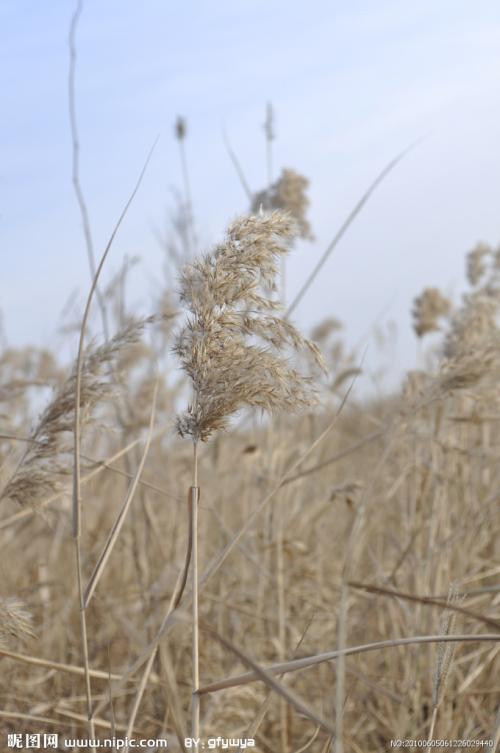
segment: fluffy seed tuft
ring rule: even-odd
[[[293,237],[294,225],[289,215],[274,212],[263,216],[250,216],[237,219],[228,229],[226,240],[209,254],[185,267],[181,276],[181,300],[188,312],[187,320],[177,337],[174,349],[193,385],[193,403],[177,420],[177,429],[180,436],[190,435],[194,441],[206,441],[213,432],[226,427],[232,415],[246,405],[271,413],[284,409],[293,410],[315,403],[315,397],[310,378],[303,375],[290,366],[287,353],[307,349],[312,355],[317,365],[324,369],[321,354],[316,346],[302,336],[292,324],[276,315],[281,306],[268,295],[276,290],[277,260],[288,252],[287,242]]]

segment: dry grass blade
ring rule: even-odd
[[[84,676],[84,669],[79,666],[61,663],[32,656],[13,652],[0,648],[0,656],[25,664],[41,667],[61,672],[80,676]],[[108,672],[92,669],[90,669],[91,676],[96,679],[108,680],[110,676]],[[121,675],[112,674],[111,678],[117,681],[121,679]]]
[[[301,699],[298,695],[287,688],[274,678],[270,672],[259,665],[245,653],[221,636],[212,628],[204,626],[203,629],[210,633],[215,638],[226,648],[236,655],[241,661],[252,669],[255,679],[259,679],[284,699],[301,714],[308,718],[330,734],[334,734],[334,729],[330,723],[322,718]]]
[[[74,14],[71,21],[69,37],[68,41],[70,57],[68,80],[68,97],[72,150],[72,182],[80,211],[91,279],[95,278],[96,268],[94,249],[88,209],[80,180],[79,161],[80,151],[75,96],[75,80],[77,55],[76,48],[76,31],[83,8],[83,0],[78,0]],[[104,332],[107,340],[109,336],[109,328],[105,304],[100,289],[96,287],[96,296],[101,314]]]
[[[35,722],[41,724],[49,724],[59,726],[70,726],[70,722],[65,722],[60,719],[29,714],[18,712],[0,711],[0,718]]]
[[[305,753],[305,752],[312,744],[316,738],[320,730],[320,726],[317,726],[313,734],[312,735],[306,743],[298,749],[295,753]]]
[[[130,480],[134,480],[134,474],[128,472],[111,464],[112,460],[98,460],[86,455],[82,455],[83,458],[96,466],[100,466],[103,468]],[[179,503],[182,502],[181,498],[165,488],[139,478],[138,485],[150,490],[160,495],[171,499]],[[153,436],[158,435],[157,431]],[[85,481],[86,476],[81,482]]]
[[[188,503],[187,507],[188,513],[188,539],[186,549],[185,559],[180,581],[180,585],[173,606],[174,610],[178,608],[181,602],[186,586],[192,554],[193,542],[193,517],[192,506],[194,491],[197,488],[190,487],[188,494]]]
[[[141,184],[153,151],[156,145],[156,140],[148,155],[135,186],[112,232],[95,273],[87,299],[81,324],[75,373],[76,377],[74,403],[74,428],[73,481],[73,535],[75,546],[76,567],[80,613],[80,621],[82,642],[83,662],[85,670],[85,683],[90,737],[94,739],[94,731],[92,717],[92,700],[86,623],[84,599],[80,541],[81,515],[81,467],[80,463],[81,449],[81,438],[80,434],[82,375],[84,352],[84,344],[87,326],[91,305],[103,267],[117,233]]]
[[[342,460],[368,444],[372,443],[386,434],[390,427],[385,427],[369,434],[345,449],[340,451],[331,457],[313,466],[304,469],[298,473],[287,478],[282,485],[287,485],[296,481],[308,475],[315,473],[331,464]]]
[[[56,713],[71,719],[84,722],[86,721],[86,717],[84,715],[72,712],[68,710],[58,707],[54,709]],[[113,730],[113,724],[105,719],[99,718],[94,718],[93,720],[96,727],[99,727],[104,729]],[[134,728],[133,733],[144,738],[145,735],[143,731]],[[121,731],[125,731],[125,725],[116,725],[116,730]]]
[[[80,406],[82,371],[84,352],[84,344],[90,308],[100,275],[119,229],[140,187],[158,139],[156,139],[148,155],[131,194],[126,203],[115,225],[101,258],[89,292],[81,324],[77,359],[75,371],[76,375],[74,421],[74,465],[73,488],[73,533],[75,537],[79,536],[80,524]]]
[[[126,516],[133,499],[144,467],[151,442],[153,433],[158,382],[158,379],[155,385],[152,404],[149,427],[142,455],[137,470],[129,488],[128,492],[121,509],[109,534],[107,541],[87,585],[84,595],[84,608],[87,608],[104,570],[125,521]]]
[[[480,634],[478,635],[444,635],[422,636],[381,641],[347,648],[342,651],[336,650],[285,662],[276,663],[265,668],[265,671],[273,675],[284,674],[309,668],[325,662],[338,659],[340,655],[349,656],[383,649],[409,645],[446,642],[500,642],[500,634]],[[204,686],[199,689],[200,695],[242,685],[260,679],[254,671],[223,679]]]
[[[223,129],[223,138],[226,149],[233,165],[243,188],[248,198],[251,202],[253,195],[247,180],[240,162],[237,156],[230,143],[226,132]]]
[[[349,581],[348,585],[354,588],[382,595],[392,596],[392,597],[443,608],[447,610],[463,614],[496,629],[500,631],[500,623],[493,619],[450,601],[445,600],[432,597],[419,596],[402,592],[392,589],[360,583],[356,581]]]
[[[298,305],[306,293],[330,255],[354,220],[360,212],[371,196],[387,176],[409,152],[422,142],[422,138],[414,142],[389,162],[363,195],[342,225],[302,287],[289,306],[285,316],[288,318]]]

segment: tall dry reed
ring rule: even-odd
[[[303,376],[288,363],[287,352],[307,348],[319,367],[325,366],[317,347],[302,336],[292,324],[277,316],[280,306],[271,296],[275,293],[279,259],[286,254],[295,227],[289,216],[275,212],[268,215],[243,217],[235,221],[228,229],[226,240],[203,258],[185,267],[181,277],[181,302],[187,310],[187,321],[176,337],[175,351],[192,386],[192,399],[188,409],[177,417],[177,431],[181,437],[190,436],[193,443],[193,480],[190,494],[191,510],[193,592],[193,708],[192,735],[199,737],[198,602],[197,548],[198,544],[198,443],[207,441],[215,431],[227,428],[232,417],[243,407],[258,408],[264,412],[292,411],[314,404],[315,395],[310,377]]]

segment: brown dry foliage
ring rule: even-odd
[[[381,590],[349,588],[346,630],[348,646],[400,637],[457,632],[451,621],[455,601],[446,597],[453,582],[461,594],[460,632],[474,637],[494,630],[490,623],[500,622],[498,459],[500,448],[497,332],[491,328],[471,347],[453,348],[435,370],[409,373],[403,394],[362,402],[351,397],[332,430],[275,494],[217,573],[207,581],[200,600],[201,621],[262,665],[336,649],[339,594],[350,532],[362,512],[350,558],[352,579]],[[64,495],[50,503],[50,522],[23,509],[8,494],[1,503],[2,593],[18,595],[26,605],[0,599],[0,643],[24,655],[24,660],[3,654],[0,683],[1,733],[19,732],[18,714],[23,713],[22,731],[86,736],[83,678],[66,667],[81,668],[79,613],[76,605],[69,500]],[[166,431],[179,402],[166,396],[158,434],[154,436],[136,497],[87,614],[90,667],[102,673],[92,678],[93,696],[102,722],[122,731],[130,716],[140,674],[134,675],[122,690],[108,684],[108,672],[123,674],[155,637],[184,562],[186,542],[185,494],[191,480],[191,452]],[[493,732],[498,705],[499,643],[457,644],[452,652],[444,642],[436,646],[410,645],[351,656],[346,661],[346,698],[344,708],[345,751],[385,751],[393,738],[428,738],[433,704],[438,703],[435,739],[488,739]],[[182,285],[192,324],[178,335],[177,347],[198,382],[203,399],[212,386],[217,398],[203,413],[190,413],[188,430],[206,434],[246,400],[245,386],[232,382],[229,396],[204,373],[198,356],[202,322],[210,333],[214,372],[228,393],[224,368],[234,368],[217,346],[230,328],[238,352],[246,359],[247,336],[263,338],[271,350],[305,343],[277,318],[272,301],[262,292],[250,262],[234,274],[235,255],[262,266],[266,282],[273,283],[272,262],[261,247],[276,219],[256,218],[235,224],[226,243],[184,272]],[[216,435],[199,453],[204,485],[200,509],[199,559],[204,573],[288,468],[311,446],[338,409],[327,401],[318,413],[311,410]],[[202,734],[246,737],[251,728],[262,751],[297,750],[309,742],[313,753],[325,750],[329,739],[305,716],[285,707],[260,681],[240,688],[202,696]],[[190,630],[179,620],[162,640],[138,713],[135,727],[142,737],[168,736],[170,750],[179,750],[175,730],[187,726],[190,703]],[[88,579],[122,503],[138,459],[136,447],[86,484],[82,543],[84,576]],[[127,394],[113,401],[123,410],[132,398],[125,425],[102,403],[100,420],[114,427],[113,433],[88,425],[89,442],[95,458],[107,458],[122,448],[132,436],[140,440],[151,387],[148,376],[119,348]],[[59,386],[59,409],[51,402],[33,432],[49,453],[27,465],[41,506],[48,489],[32,470],[43,468],[47,478],[54,478],[71,408],[63,409],[73,387],[66,381]],[[279,681],[329,719],[336,680],[334,661],[285,676]],[[201,682],[205,684],[243,671],[240,662],[208,633],[201,633]],[[1,425],[30,431],[16,389],[12,388],[12,413]],[[4,469],[11,471],[18,443],[2,440]],[[86,373],[100,396],[102,372],[89,362]],[[32,630],[24,611],[32,613],[36,639],[22,647],[17,641]],[[467,298],[452,320],[450,332],[476,298]],[[280,254],[282,235],[272,232],[273,255]],[[335,333],[327,326],[315,335],[326,344]],[[158,341],[160,350],[171,336],[167,328]],[[277,322],[263,330],[261,315]],[[111,728],[97,727],[98,737],[105,737]],[[15,377],[23,377],[21,354]],[[34,374],[27,357],[25,375]],[[262,378],[258,370],[243,379]],[[31,716],[55,720],[44,724]]]

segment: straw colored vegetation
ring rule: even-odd
[[[112,323],[118,334],[102,345],[90,344],[80,364],[81,500],[81,569],[86,592],[87,668],[82,657],[81,627],[72,535],[71,489],[75,370],[67,373],[44,351],[9,349],[1,354],[2,593],[0,598],[1,730],[57,731],[71,736],[88,734],[85,676],[89,679],[95,735],[113,730],[151,737],[167,736],[174,751],[192,727],[192,587],[186,579],[186,553],[193,534],[186,497],[193,484],[192,443],[197,445],[198,510],[197,529],[197,625],[199,734],[255,738],[263,751],[387,750],[393,738],[492,739],[498,732],[500,625],[499,373],[497,254],[483,244],[468,259],[471,290],[456,309],[433,288],[418,298],[413,311],[417,336],[442,328],[442,345],[428,370],[409,373],[400,394],[364,403],[349,392],[358,362],[341,347],[340,323],[329,319],[315,329],[313,346],[284,318],[275,299],[277,264],[293,229],[290,217],[274,213],[239,220],[231,226],[225,242],[183,269],[180,288],[187,319],[164,307],[174,296],[166,291],[155,317],[137,322],[127,314]],[[305,376],[320,359],[319,348],[327,361],[328,376]],[[259,422],[247,407],[268,410],[271,416]],[[47,404],[37,421],[30,414],[42,399]],[[280,351],[298,352],[296,367]],[[189,378],[185,385],[176,354]]]
[[[395,394],[368,400],[356,388],[363,355],[348,351],[334,310],[306,338],[288,318],[331,252],[374,191],[406,152],[392,161],[369,187],[287,309],[284,258],[313,234],[307,215],[307,179],[289,168],[275,181],[272,169],[273,111],[267,111],[268,187],[252,192],[235,154],[227,147],[248,197],[251,213],[232,222],[223,241],[203,254],[198,247],[187,167],[187,122],[179,117],[176,127],[185,187],[164,243],[168,283],[144,320],[127,308],[128,260],[105,288],[101,277],[121,216],[101,259],[95,257],[84,196],[79,183],[74,96],[71,100],[74,182],[84,224],[91,279],[86,307],[77,323],[64,323],[75,342],[76,363],[67,369],[50,353],[37,347],[0,350],[0,732],[56,732],[72,737],[123,735],[169,739],[169,750],[183,750],[186,735],[256,738],[257,749],[268,753],[385,752],[393,739],[498,741],[500,684],[500,399],[500,253],[483,242],[467,256],[468,291],[456,307],[435,287],[416,297],[412,311],[421,362]],[[71,32],[73,82],[76,13]],[[426,350],[427,334],[433,333],[433,350]]]

